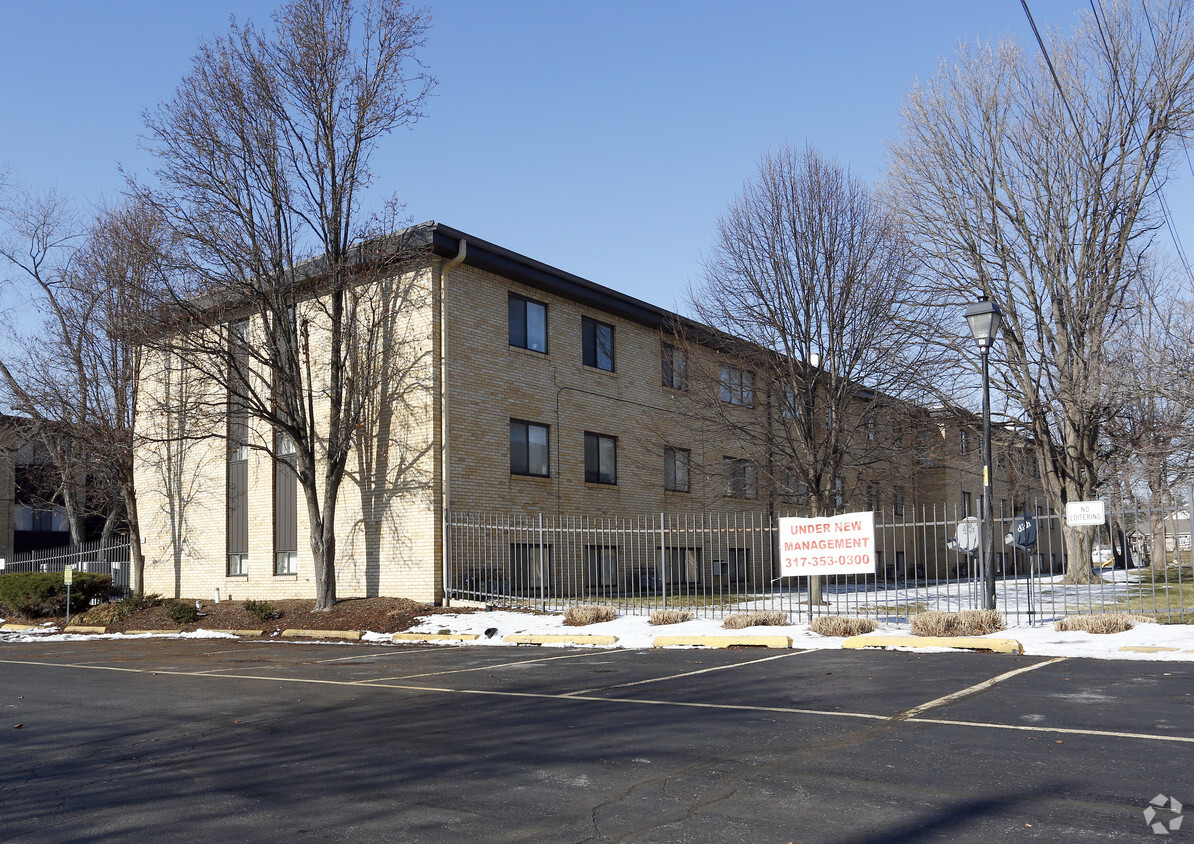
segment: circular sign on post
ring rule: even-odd
[[[1015,546],[1024,550],[1028,550],[1035,545],[1037,538],[1037,526],[1034,515],[1023,513],[1012,520],[1012,531]]]

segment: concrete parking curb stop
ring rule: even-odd
[[[851,637],[845,640],[842,647],[846,649],[907,647],[912,648],[945,648],[987,651],[1016,654],[1022,654],[1024,650],[1021,643],[1012,639],[991,639],[979,637],[937,637],[915,636],[880,636],[867,635]]]
[[[474,641],[480,638],[479,634],[431,634],[409,633],[393,633],[392,640],[396,642],[423,642],[428,643],[437,642],[460,641],[458,642]]]
[[[176,635],[185,632],[180,628],[175,629],[139,629],[123,631],[126,635]]]
[[[761,647],[779,649],[792,647],[792,637],[777,635],[719,635],[715,636],[659,636],[654,639],[652,647],[659,648],[673,646],[707,647],[716,648],[745,647]]]
[[[1176,647],[1160,646],[1129,645],[1119,647],[1119,651],[1124,652],[1151,653],[1182,652],[1182,649]]]
[[[264,629],[212,629],[210,632],[222,634],[234,635],[239,637],[244,636],[250,637],[263,636],[265,633]]]
[[[281,637],[286,638],[293,638],[297,637],[308,638],[333,638],[359,641],[362,635],[360,631],[324,630],[286,629],[281,632]]]
[[[107,630],[106,626],[90,625],[67,625],[63,630],[64,633],[85,634],[105,634]]]
[[[38,625],[34,625],[15,623],[6,623],[1,625],[0,626],[0,631],[5,631],[22,632],[37,629]]]
[[[610,635],[584,634],[510,634],[502,638],[504,642],[514,644],[533,644],[537,645],[550,644],[599,645],[615,645],[618,641],[618,637]]]

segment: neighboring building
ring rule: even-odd
[[[70,532],[65,509],[57,500],[58,477],[47,450],[32,432],[30,421],[25,418],[0,415],[0,558],[7,560],[14,554],[66,545],[70,544]],[[101,526],[94,518],[88,521],[88,539],[97,536]]]
[[[800,511],[801,491],[768,484],[759,470],[760,457],[689,412],[690,384],[696,371],[715,372],[722,400],[746,425],[767,411],[764,385],[712,346],[676,342],[677,315],[440,224],[418,227],[431,249],[425,264],[413,271],[426,303],[404,317],[413,359],[422,359],[424,388],[392,407],[385,439],[367,438],[339,498],[337,583],[340,597],[394,595],[432,602],[443,597],[444,534],[447,511],[593,516],[672,513],[733,514]],[[207,596],[216,588],[231,599],[312,597],[313,579],[305,505],[284,453],[275,458],[254,448],[228,447],[229,420],[170,443],[170,432],[194,420],[170,417],[179,390],[202,389],[163,357],[142,390],[141,433],[156,444],[139,447],[137,467],[148,591],[185,597]],[[946,462],[934,457],[938,444],[919,454],[911,431],[907,450],[892,455],[882,476],[852,478],[835,503],[843,509],[882,508],[898,520],[930,502],[942,508],[976,506],[980,488],[970,480],[977,458]],[[756,551],[729,548],[727,560],[702,560],[693,554],[655,564],[666,578],[722,577],[737,567],[746,583],[769,582]],[[615,589],[641,568],[613,541],[580,549],[593,582]],[[508,543],[492,549],[491,576],[512,576],[517,569],[546,570],[531,544]],[[929,436],[950,440],[960,433],[926,417]],[[248,419],[236,423],[260,443],[273,436]],[[243,339],[248,343],[259,326],[249,319]]]

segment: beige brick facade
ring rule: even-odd
[[[393,329],[418,372],[418,388],[405,391],[400,401],[380,401],[375,423],[388,411],[391,416],[361,440],[341,490],[336,516],[338,596],[397,595],[433,602],[442,598],[444,511],[600,516],[672,513],[747,514],[800,510],[791,502],[775,502],[762,489],[757,497],[728,497],[723,458],[758,459],[738,443],[732,430],[713,430],[689,411],[687,395],[662,384],[661,344],[669,339],[670,314],[450,229],[429,224],[433,254],[414,276],[419,294],[408,301]],[[273,459],[261,450],[249,455],[249,548],[247,576],[227,575],[227,452],[223,421],[188,408],[220,405],[210,388],[162,360],[150,368],[139,416],[142,436],[137,462],[148,591],[188,598],[209,598],[215,588],[229,599],[313,597],[312,557],[305,543],[309,523],[300,492],[298,574],[274,575]],[[873,481],[889,504],[895,486],[904,486],[905,506],[913,511],[922,501],[947,506],[960,501],[975,466],[917,459],[911,450],[892,461],[897,470]],[[511,472],[511,420],[547,428],[550,468],[547,478]],[[510,344],[510,294],[546,307],[546,351]],[[616,439],[617,484],[590,483],[585,478],[585,433]],[[584,365],[582,321],[587,318],[613,328],[613,371]],[[691,454],[689,491],[665,491],[664,448],[670,446]],[[856,470],[844,509],[866,509],[864,470]],[[720,356],[700,349],[689,367],[717,369]],[[465,261],[445,270],[463,239],[469,244]],[[734,408],[745,425],[764,409]],[[509,548],[498,550],[501,565],[509,565]],[[271,434],[253,427],[260,442]]]

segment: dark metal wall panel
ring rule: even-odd
[[[228,512],[227,537],[229,554],[248,553],[248,461],[241,460],[228,463],[228,483],[227,506]]]
[[[293,466],[294,456],[286,456],[275,461],[275,483],[274,487],[275,507],[274,521],[275,531],[275,551],[297,551],[297,479]]]

